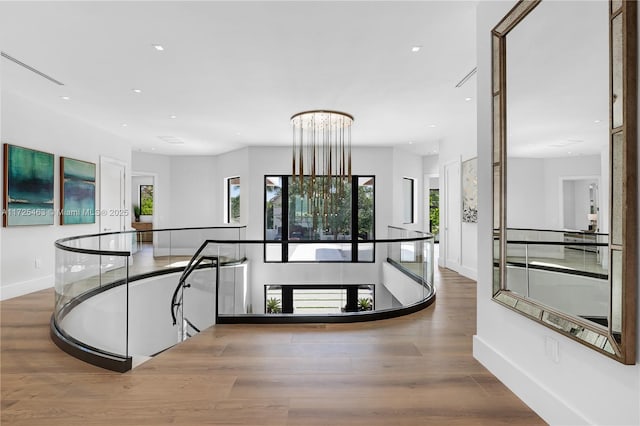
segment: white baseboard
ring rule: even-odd
[[[54,275],[50,275],[32,280],[19,282],[6,285],[0,287],[0,300],[6,300],[24,295],[45,289],[53,287],[55,280]]]
[[[473,339],[473,356],[546,422],[553,425],[581,425],[594,424],[569,404],[526,372],[522,368],[499,352],[480,337],[474,334]]]
[[[477,269],[473,269],[465,266],[461,266],[459,271],[458,272],[462,275],[466,277],[475,281],[477,281]]]

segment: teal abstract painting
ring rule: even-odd
[[[91,224],[95,223],[95,196],[96,174],[96,165],[92,163],[65,157],[60,157],[61,183],[61,208],[60,225],[77,224]]]
[[[54,221],[54,155],[39,151],[8,144],[4,144],[4,157],[3,226],[38,225],[52,225]]]

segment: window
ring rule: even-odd
[[[226,223],[240,223],[240,177],[232,177],[226,179]]]
[[[403,223],[408,224],[414,223],[414,179],[405,177],[403,180],[402,190],[403,192]]]
[[[429,189],[429,232],[435,235],[435,243],[439,242],[439,189],[435,188]]]
[[[265,244],[265,261],[272,262],[355,262],[359,261],[374,262],[373,243],[359,242],[374,239],[374,176],[353,176],[351,181],[341,185],[338,178],[318,176],[312,181],[310,176],[306,176],[301,180],[298,176],[294,179],[290,176],[265,176],[265,239],[274,242]],[[296,244],[295,241],[313,241],[319,244]],[[317,194],[324,194],[333,201],[327,204],[324,197]],[[287,243],[275,243],[286,239]]]
[[[153,215],[153,185],[140,185],[140,215]]]
[[[346,284],[342,285],[320,284],[287,284],[285,285],[265,285],[265,313],[270,314],[337,314],[345,312],[371,311],[375,309],[375,284]]]

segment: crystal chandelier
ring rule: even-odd
[[[313,217],[315,223],[318,216],[323,216],[323,222],[326,226],[328,217],[336,213],[337,199],[343,196],[347,184],[351,182],[352,169],[351,160],[351,127],[354,120],[353,116],[342,112],[326,110],[314,110],[297,113],[291,117],[293,137],[292,162],[292,181],[299,185],[300,192],[308,197],[308,211]]]

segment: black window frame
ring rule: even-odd
[[[232,221],[232,212],[231,191],[232,181],[238,179],[238,185],[241,189],[240,176],[235,176],[231,177],[225,178],[226,182],[226,211],[227,215],[226,220],[226,224],[241,224],[241,215],[239,212],[238,221],[236,222]],[[240,193],[239,197],[241,195],[241,191]],[[241,198],[240,201],[241,203]]]
[[[356,175],[352,175],[351,182],[351,260],[341,261],[328,261],[316,262],[307,260],[297,261],[289,260],[289,244],[296,244],[282,238],[289,235],[289,225],[288,221],[289,213],[289,179],[292,175],[284,174],[265,174],[263,180],[263,239],[265,242],[263,246],[263,259],[264,263],[369,263],[375,263],[376,255],[374,243],[373,247],[371,260],[359,260],[358,245],[370,241],[375,240],[376,218],[376,186],[375,182],[376,176],[372,174]],[[268,240],[266,235],[267,231],[266,223],[267,221],[267,181],[269,177],[281,179],[282,217],[281,240]],[[372,195],[373,199],[372,220],[372,235],[370,240],[359,240],[358,235],[358,190],[360,178],[366,178],[372,181],[373,191]],[[280,260],[267,260],[267,244],[281,244],[281,256]],[[304,240],[304,243],[327,243],[334,240]]]
[[[405,203],[404,198],[402,203],[403,209],[403,224],[415,224],[415,185],[416,179],[409,177],[403,177],[403,184],[402,188],[403,198],[405,195],[405,181],[409,181],[411,184],[410,207],[410,222],[405,221],[406,217],[406,211],[404,211]]]

